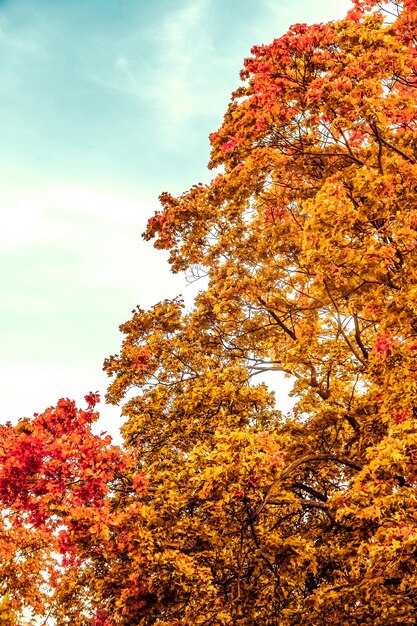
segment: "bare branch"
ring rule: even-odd
[[[296,341],[297,339],[296,335],[295,335],[294,331],[287,327],[281,319],[277,316],[275,312],[268,309],[267,303],[260,297],[258,297],[258,300],[263,307],[265,308],[268,313],[277,323],[284,332],[290,336],[292,340]]]
[[[315,489],[303,483],[299,482],[296,482],[291,485],[291,488],[295,488],[300,489],[308,493],[318,500],[325,502],[327,501],[327,496],[323,494],[322,494]]]
[[[365,359],[368,359],[368,351],[365,347],[362,341],[360,331],[359,323],[357,314],[354,314],[353,317],[355,328],[355,338],[356,342],[360,349]]]
[[[278,484],[284,482],[287,477],[296,469],[301,465],[309,462],[318,461],[330,461],[338,463],[359,471],[362,471],[362,466],[343,456],[331,454],[308,454],[310,455],[305,455],[295,460],[281,473],[280,477],[271,483],[265,495],[263,502],[259,505],[254,514],[255,518],[262,512],[270,500],[274,489]]]

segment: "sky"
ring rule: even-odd
[[[158,208],[158,195],[164,190],[178,195],[199,181],[208,181],[209,133],[219,128],[232,91],[239,85],[239,72],[253,45],[270,42],[298,22],[319,22],[342,17],[351,4],[346,0],[153,0],[0,0],[0,215],[3,223],[0,232],[0,422],[13,421],[43,410],[65,396],[82,403],[83,396],[91,390],[104,394],[109,380],[102,371],[103,359],[117,352],[122,338],[118,329],[138,303],[145,308],[162,299],[182,294],[191,300],[193,287],[188,287],[183,276],[171,275],[165,255],[140,238],[148,219]],[[116,436],[121,423],[119,407],[101,406],[101,427]],[[283,406],[287,392],[282,388]]]

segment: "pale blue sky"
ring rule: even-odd
[[[103,358],[117,350],[121,339],[117,329],[136,305],[149,306],[160,299],[188,292],[182,277],[170,275],[165,257],[139,238],[148,218],[158,207],[157,197],[163,189],[179,194],[197,181],[210,179],[206,167],[209,151],[208,134],[219,126],[232,90],[238,85],[243,60],[253,44],[268,43],[295,22],[324,21],[342,16],[351,4],[346,0],[143,0],[0,0],[0,210],[3,222],[0,237],[0,276],[1,288],[0,419],[4,421],[39,412],[63,396],[79,399],[91,389],[105,391],[107,381],[101,371]],[[114,432],[120,426],[117,408],[103,407],[104,427]]]

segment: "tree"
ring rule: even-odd
[[[139,467],[149,477],[137,526],[130,531],[142,563],[141,574],[147,595],[133,622],[116,615],[116,623],[152,625],[243,625],[416,624],[417,487],[417,366],[417,227],[416,178],[417,13],[414,1],[392,2],[384,7],[373,1],[357,0],[345,20],[312,26],[298,24],[270,45],[256,46],[245,63],[242,86],[234,93],[220,130],[211,136],[214,179],[209,185],[198,184],[178,199],[164,192],[161,197],[162,209],[150,221],[144,238],[155,239],[155,247],[169,250],[172,269],[206,277],[207,283],[188,312],[179,299],[160,303],[147,312],[138,308],[121,328],[125,336],[120,354],[108,358],[104,367],[113,378],[107,399],[118,404],[134,386],[141,391],[123,405],[125,443],[138,451]],[[293,381],[294,410],[284,417],[276,407],[274,393],[255,377],[266,371],[282,372]]]
[[[33,418],[20,420],[15,427],[8,423],[0,427],[0,624],[20,624],[25,615],[52,617],[59,624],[93,624],[97,626],[113,626],[109,616],[114,610],[111,604],[115,592],[122,598],[133,592],[140,603],[140,593],[124,564],[126,547],[122,536],[129,516],[130,521],[136,517],[135,495],[141,488],[141,478],[133,469],[133,456],[112,445],[109,436],[92,434],[91,424],[99,417],[94,408],[99,399],[97,394],[86,395],[87,410],[77,410],[74,402],[62,398],[56,406]],[[129,593],[124,592],[124,587],[129,587]]]

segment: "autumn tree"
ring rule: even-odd
[[[125,564],[127,547],[123,539],[126,523],[135,519],[137,493],[141,491],[143,479],[134,469],[134,456],[111,444],[110,436],[93,434],[91,426],[98,416],[95,407],[99,397],[95,394],[87,394],[87,410],[79,410],[71,400],[61,399],[56,406],[30,419],[22,419],[14,426],[10,423],[0,427],[0,623],[9,626],[30,623],[22,620],[36,617],[51,618],[56,624],[114,626],[110,616],[117,611],[116,600],[123,603],[133,592],[136,604],[141,602],[141,590]],[[128,607],[123,606],[123,613],[128,615]]]
[[[337,624],[385,626],[417,623],[417,435],[417,182],[417,12],[414,0],[395,1],[383,6],[373,0],[357,0],[344,20],[311,26],[299,24],[269,45],[255,46],[242,71],[242,86],[234,93],[221,128],[211,135],[213,180],[209,185],[198,184],[178,198],[165,193],[161,197],[162,209],[149,221],[145,239],[155,239],[155,247],[169,250],[172,271],[207,277],[191,311],[179,300],[161,302],[147,312],[138,308],[121,328],[125,337],[120,353],[107,359],[105,369],[113,378],[107,399],[123,405],[125,443],[138,453],[138,468],[147,474],[149,480],[135,524],[130,529],[130,559],[141,558],[139,572],[147,597],[133,620],[116,611],[113,618],[119,624],[281,626]],[[287,415],[281,415],[279,382],[284,374],[293,382],[294,409]],[[261,382],[264,371],[277,372],[276,393]]]

